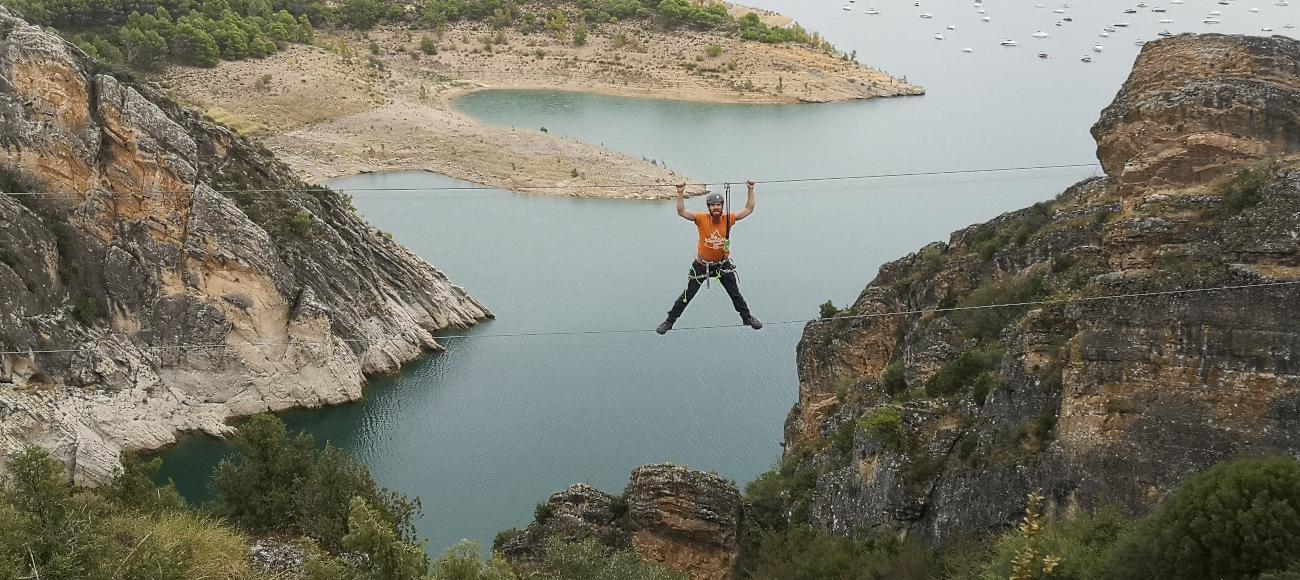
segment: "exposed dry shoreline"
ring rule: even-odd
[[[293,46],[267,59],[222,63],[216,69],[170,68],[160,79],[178,99],[245,133],[256,136],[305,177],[314,181],[361,173],[390,170],[427,170],[470,181],[522,192],[554,195],[648,199],[672,197],[670,184],[690,178],[644,160],[532,130],[486,126],[454,110],[453,100],[472,92],[491,89],[564,90],[606,95],[722,103],[770,103],[823,102],[921,94],[920,88],[845,59],[806,47],[748,42],[717,33],[644,31],[638,24],[606,24],[589,33],[586,46],[576,47],[551,35],[492,30],[484,25],[464,23],[448,28],[437,41],[437,55],[420,51],[421,40],[432,32],[397,28],[379,29],[362,36],[319,34],[316,46]],[[638,184],[619,188],[567,187],[612,183]],[[780,15],[764,14],[766,20],[780,22]]]

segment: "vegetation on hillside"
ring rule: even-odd
[[[92,57],[146,71],[171,63],[210,67],[221,61],[266,57],[293,43],[311,43],[316,29],[339,28],[364,31],[384,23],[431,29],[438,35],[447,24],[458,21],[482,22],[500,30],[511,26],[530,33],[544,31],[584,45],[588,32],[605,23],[632,20],[666,30],[684,27],[735,34],[744,39],[772,43],[795,42],[829,50],[822,38],[799,27],[768,27],[754,13],[735,20],[717,0],[546,0],[524,4],[508,0],[418,0],[410,6],[395,0],[185,0],[0,0],[28,21],[60,30]]]
[[[573,544],[553,542],[537,567],[519,576],[498,555],[483,559],[479,547],[471,542],[458,544],[432,563],[426,554],[425,541],[416,538],[413,522],[420,517],[419,501],[378,486],[365,466],[333,446],[318,447],[309,435],[290,436],[279,418],[262,414],[242,425],[236,439],[236,452],[219,465],[212,482],[217,497],[214,503],[198,509],[188,507],[170,483],[160,486],[152,481],[162,459],[143,461],[128,453],[111,484],[98,490],[79,489],[68,483],[64,464],[35,446],[6,461],[8,477],[0,481],[0,580],[55,578],[63,580],[135,579],[144,580],[271,580],[283,577],[252,565],[248,557],[251,537],[266,537],[278,542],[296,542],[305,556],[303,567],[307,580],[602,580],[682,580],[658,564],[644,563],[629,552],[610,553],[592,542]]]
[[[1076,580],[1200,580],[1223,579],[1300,580],[1300,461],[1287,457],[1241,459],[1223,463],[1190,478],[1151,515],[1135,519],[1108,508],[1058,519],[1045,516],[1041,496],[1028,498],[1026,518],[1013,530],[990,538],[956,541],[934,552],[912,539],[862,530],[840,538],[808,526],[804,509],[813,481],[790,462],[761,476],[747,486],[746,496],[753,506],[753,518],[742,539],[742,552],[736,568],[738,578],[771,580],[876,579],[1022,580],[1045,578]]]

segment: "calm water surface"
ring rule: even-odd
[[[489,544],[497,531],[529,522],[533,505],[570,483],[583,481],[617,493],[634,466],[666,460],[720,473],[743,484],[777,460],[783,420],[797,394],[793,351],[803,324],[826,299],[848,304],[882,265],[958,228],[1050,197],[1094,170],[1078,169],[760,186],[757,213],[735,228],[734,247],[744,294],[768,327],[757,333],[746,328],[644,333],[447,340],[448,351],[411,363],[396,377],[374,380],[359,404],[287,415],[288,423],[359,455],[384,485],[424,500],[426,515],[419,527],[435,555],[463,537]],[[847,13],[838,1],[761,0],[761,6],[789,14],[863,60],[927,87],[924,97],[806,106],[719,106],[543,92],[480,93],[457,102],[463,110],[489,123],[537,129],[657,160],[700,181],[734,181],[1092,162],[1094,145],[1087,131],[1123,81],[1139,48],[1132,43],[1162,30],[1248,32],[1270,25],[1282,33],[1294,10],[1262,1],[1153,3],[1169,13],[1121,14],[1129,2],[1080,2],[1060,15],[1023,1],[989,0],[982,4],[992,21],[983,24],[970,2],[879,3],[880,17],[861,14],[871,0],[858,0]],[[420,172],[339,179],[365,217],[443,270],[498,314],[472,335],[653,328],[683,285],[695,242],[693,227],[676,216],[671,203],[529,197],[498,191],[366,192],[360,188],[463,186],[462,182]],[[191,438],[165,453],[166,471],[191,499],[203,500],[210,468],[227,449],[213,440]],[[730,324],[738,321],[721,287],[701,291],[678,326]],[[1213,8],[1226,12],[1217,28],[1200,21]],[[1109,38],[1097,37],[1103,25],[1130,21]],[[1016,49],[996,45],[1005,36],[1022,42]],[[1040,28],[1052,36],[1041,41],[1030,36]]]

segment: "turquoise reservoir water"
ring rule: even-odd
[[[793,351],[803,324],[827,298],[840,305],[853,301],[878,267],[958,228],[1050,197],[1092,171],[1082,169],[759,186],[757,212],[735,228],[733,245],[743,290],[756,315],[770,324],[760,332],[738,327],[670,332],[448,340],[448,350],[411,363],[396,377],[375,379],[359,404],[287,415],[287,422],[356,453],[384,485],[423,499],[426,515],[418,527],[435,555],[462,537],[489,543],[497,531],[529,522],[534,504],[571,483],[587,482],[610,491],[620,491],[633,467],[665,460],[719,473],[743,484],[777,461],[783,421],[797,394]],[[1088,67],[1064,55],[1085,52],[1102,25],[1127,6],[1106,1],[1073,8],[1076,29],[1051,26],[1060,16],[1026,2],[986,3],[994,19],[984,30],[967,2],[936,2],[931,22],[896,7],[884,21],[841,11],[838,3],[773,0],[764,5],[789,13],[864,59],[921,82],[931,91],[925,97],[806,106],[718,106],[552,93],[483,93],[464,98],[457,106],[488,123],[537,128],[660,161],[703,181],[770,179],[1087,162],[1093,159],[1088,127],[1117,90],[1137,50],[1128,37]],[[438,266],[499,315],[470,335],[654,328],[682,286],[695,243],[692,225],[676,216],[672,203],[532,197],[497,191],[365,192],[367,187],[437,187],[464,183],[425,173],[395,173],[337,180],[367,219]],[[221,443],[192,437],[164,454],[167,472],[191,499],[203,499],[210,469],[225,450]],[[723,291],[716,286],[701,292],[678,326],[703,326],[738,322]],[[1050,28],[1062,57],[1038,60],[1032,46],[1000,51],[995,37],[1014,36],[1027,44],[1036,27]],[[950,15],[961,24],[952,42],[930,40]],[[1199,18],[1211,3],[1189,1],[1180,9]],[[970,55],[957,50],[966,41],[978,48]],[[1140,25],[1153,37],[1154,17]]]

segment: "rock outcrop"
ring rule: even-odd
[[[179,107],[154,88],[102,72],[76,48],[39,27],[30,26],[0,7],[0,167],[6,192],[22,189],[49,195],[0,195],[0,390],[0,455],[35,443],[66,460],[77,483],[101,483],[114,469],[120,449],[154,449],[171,443],[179,431],[227,434],[226,418],[268,411],[343,403],[359,398],[365,374],[390,372],[427,349],[439,348],[432,333],[445,328],[465,328],[491,314],[432,266],[363,222],[340,195],[299,181],[264,149]]]
[[[1022,512],[1027,493],[1040,490],[1058,512],[1110,504],[1140,515],[1153,509],[1188,476],[1235,455],[1300,454],[1300,224],[1300,167],[1293,156],[1300,148],[1300,43],[1290,39],[1186,35],[1146,44],[1127,83],[1093,129],[1107,176],[1079,182],[1054,200],[955,232],[949,240],[887,265],[839,319],[809,323],[798,347],[799,399],[787,422],[784,460],[791,472],[810,474],[806,508],[811,525],[837,533],[880,526],[909,530],[932,542],[1010,527]]]
[[[693,580],[724,580],[728,578],[739,547],[739,533],[744,517],[744,503],[735,485],[718,476],[668,464],[641,466],[632,472],[630,481],[622,496],[609,495],[584,484],[576,484],[551,496],[537,514],[536,520],[525,529],[500,536],[494,548],[517,566],[544,559],[546,539],[557,537],[564,541],[578,541],[593,537],[612,550],[632,548],[643,559],[662,563],[689,576]]]
[[[1184,34],[1145,46],[1132,72],[1112,104],[1103,111],[1092,132],[1098,144],[1098,157],[1107,174],[1123,188],[1179,187],[1206,182],[1238,166],[1241,161],[1290,153],[1300,148],[1300,73],[1295,68],[1300,60],[1300,45],[1282,38]]]

